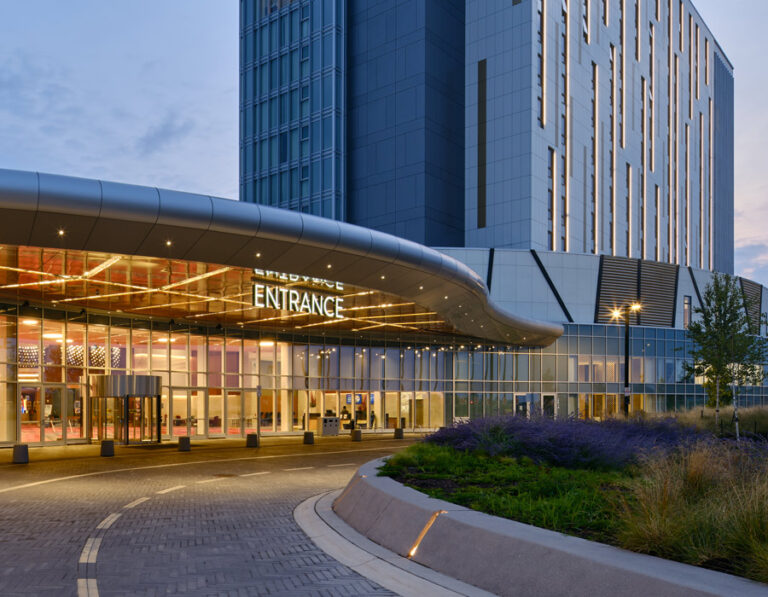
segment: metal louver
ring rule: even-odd
[[[675,292],[677,285],[678,266],[669,264],[647,261],[643,261],[639,263],[640,273],[640,301],[643,307],[640,316],[641,325],[649,326],[670,327],[674,325],[675,302]]]
[[[760,318],[762,299],[762,286],[750,280],[740,278],[742,292],[747,308],[747,315],[749,319],[752,330],[756,332],[760,329]]]

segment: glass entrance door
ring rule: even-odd
[[[204,436],[206,432],[206,391],[201,389],[185,389],[173,388],[171,392],[172,400],[172,418],[171,433],[174,437],[187,436]]]
[[[25,443],[61,443],[66,441],[82,439],[83,435],[83,407],[81,399],[79,386],[68,388],[63,385],[23,385],[20,390],[21,441]]]

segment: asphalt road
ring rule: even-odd
[[[412,440],[369,439],[357,444],[346,438],[321,440],[314,446],[303,446],[297,438],[283,438],[255,450],[242,447],[245,442],[206,442],[183,454],[172,448],[118,448],[115,458],[99,458],[97,446],[33,449],[31,465],[10,465],[10,450],[0,453],[0,596],[56,595],[289,595],[293,596],[384,595],[391,594],[320,551],[296,525],[292,510],[307,497],[345,486],[358,465],[408,445]]]

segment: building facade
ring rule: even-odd
[[[330,0],[316,2],[292,0],[250,0],[241,2],[240,168],[241,200],[294,210],[339,220],[346,219],[346,101],[346,2]]]
[[[77,443],[105,439],[136,442],[179,437],[239,437],[249,433],[319,432],[323,416],[340,415],[368,433],[397,428],[428,430],[473,417],[507,414],[603,419],[620,413],[624,382],[623,326],[609,319],[610,310],[629,301],[644,305],[630,328],[630,412],[654,413],[688,409],[706,402],[703,386],[684,374],[691,343],[684,331],[711,273],[705,270],[619,257],[500,249],[432,249],[387,234],[297,212],[166,190],[27,172],[0,170],[0,433],[0,445]],[[94,380],[150,376],[158,379],[158,395],[101,395]],[[768,292],[759,284],[741,279],[742,290],[757,306],[751,317],[768,312]],[[742,406],[763,405],[768,401],[768,385],[738,389]]]
[[[691,2],[672,0],[543,0],[512,2],[479,0],[467,2],[466,210],[467,246],[523,248],[636,258],[733,273],[733,79],[731,64]]]
[[[342,219],[432,246],[502,247],[630,257],[733,273],[733,67],[690,0],[416,0],[409,2],[287,2],[242,0],[241,198]],[[291,105],[293,93],[307,101],[309,108],[280,111],[281,101]],[[334,195],[327,211],[314,193]],[[291,70],[293,52],[297,55],[295,79]]]
[[[241,1],[241,200],[286,208],[358,224],[432,246],[462,246],[464,237],[463,214],[464,179],[463,158],[464,118],[463,50],[464,0],[420,0],[416,2],[309,0],[279,1],[245,0]]]

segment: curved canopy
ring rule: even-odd
[[[0,239],[6,244],[88,251],[95,251],[192,261],[294,273],[337,281],[398,296],[440,314],[459,333],[491,341],[517,345],[548,345],[564,332],[561,325],[518,317],[492,304],[483,280],[466,265],[433,249],[388,234],[337,221],[292,211],[195,194],[110,182],[39,173],[0,169]]]

